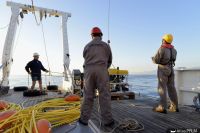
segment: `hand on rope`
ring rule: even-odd
[[[46,73],[49,73],[47,72],[51,73],[50,70],[45,70]]]

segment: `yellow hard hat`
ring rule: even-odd
[[[161,38],[164,40],[168,43],[172,43],[173,39],[173,38],[172,34],[166,34]]]

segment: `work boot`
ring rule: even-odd
[[[113,126],[115,123],[113,119],[111,122],[104,124],[104,126],[109,127]]]
[[[153,108],[154,113],[155,112],[157,112],[167,114],[167,110],[165,108],[160,105]]]
[[[172,104],[170,104],[169,108],[168,106],[168,111],[171,112],[179,112],[178,106],[177,108],[176,105]]]
[[[85,122],[84,122],[79,118],[78,122],[83,125],[86,126],[89,124]]]

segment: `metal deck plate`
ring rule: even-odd
[[[80,124],[77,122],[76,123],[68,125],[58,126],[60,127],[53,128],[52,133],[93,133],[89,126],[85,126]]]

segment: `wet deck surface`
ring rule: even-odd
[[[110,132],[112,131],[116,133],[128,133],[128,131],[123,129],[123,130],[118,128],[118,126],[123,120],[127,118],[136,120],[140,123],[144,125],[144,130],[139,132],[144,133],[166,133],[167,130],[171,128],[184,129],[188,128],[189,129],[195,129],[200,128],[200,112],[196,112],[194,108],[186,106],[181,106],[180,108],[180,112],[178,113],[174,113],[168,112],[168,114],[166,114],[156,113],[152,111],[152,107],[154,106],[157,101],[151,98],[143,97],[136,97],[136,100],[118,100],[112,101],[112,112],[115,123],[116,124],[111,127],[106,127],[100,126],[99,121],[99,115],[98,111],[97,106],[94,107],[92,115],[91,120],[97,128],[100,128],[100,131],[105,132]],[[50,98],[62,97],[64,94],[59,95],[55,92],[48,92],[48,95],[39,96],[35,97],[23,97],[22,92],[16,92],[10,91],[8,95],[2,96],[1,95],[0,100],[5,100],[11,102],[17,103],[18,104],[22,104],[23,102],[23,106],[26,107],[33,105],[39,102],[47,99]],[[53,133],[63,133],[67,132],[74,133],[89,133],[92,131],[87,127],[89,126],[84,126],[80,125],[76,122],[75,125],[70,125],[72,126],[67,125],[54,129],[53,128]],[[96,105],[96,102],[93,104]]]

